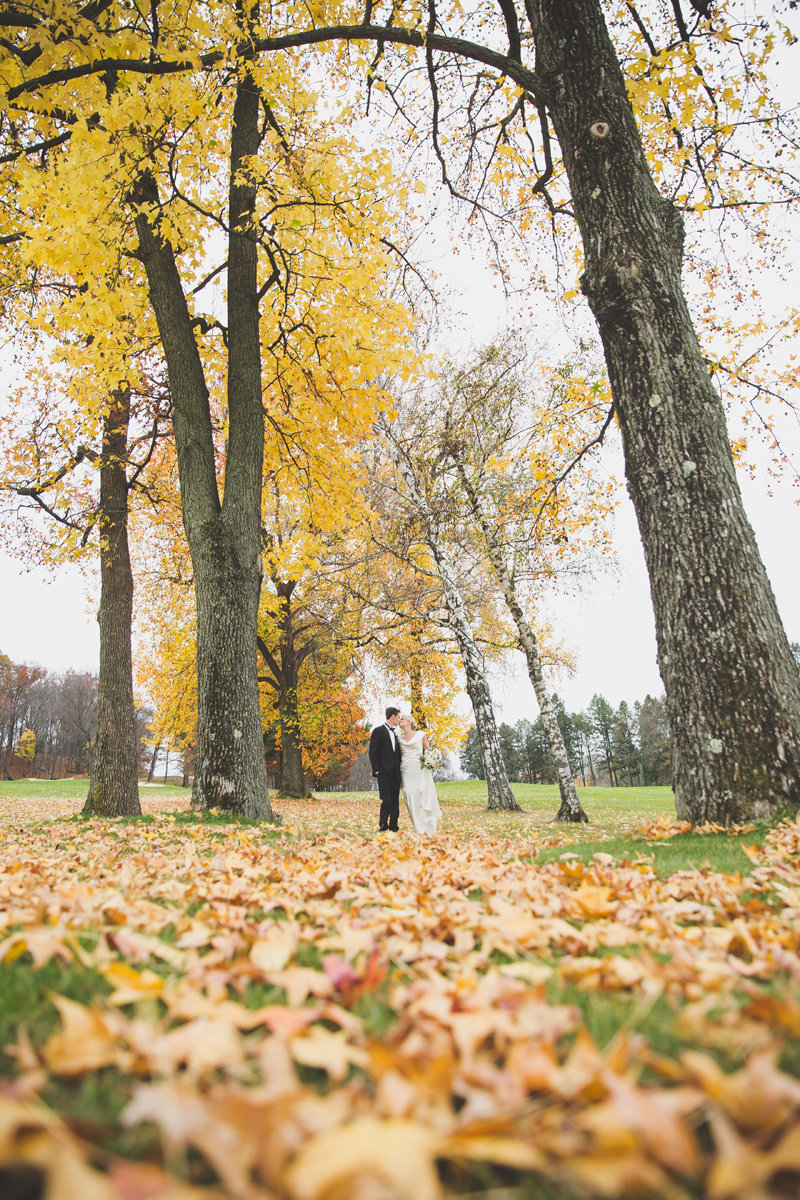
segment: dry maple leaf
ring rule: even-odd
[[[110,1065],[120,1064],[124,1059],[116,1031],[112,1028],[108,1017],[96,1009],[88,1008],[62,996],[54,995],[52,1001],[61,1016],[61,1028],[50,1037],[42,1052],[46,1064],[55,1074],[77,1075]]]
[[[380,1197],[384,1200],[441,1200],[442,1193],[435,1162],[439,1141],[438,1134],[415,1122],[400,1120],[380,1121],[364,1116],[349,1124],[314,1138],[304,1146],[286,1172],[286,1184],[291,1200],[347,1200],[351,1197]]]

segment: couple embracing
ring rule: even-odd
[[[422,764],[423,752],[430,749],[427,735],[418,729],[415,721],[395,707],[385,709],[386,721],[372,730],[369,746],[369,756],[373,776],[377,778],[380,801],[379,831],[397,831],[399,816],[399,791],[402,783],[406,804],[415,832],[430,834],[435,833],[441,812],[433,780],[433,771]]]

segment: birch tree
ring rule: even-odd
[[[488,808],[519,812],[519,806],[511,790],[501,752],[490,691],[455,571],[438,532],[436,516],[415,472],[413,461],[385,418],[380,417],[377,426],[383,436],[386,449],[403,480],[409,500],[421,518],[427,541],[441,581],[452,629],[459,646],[466,676],[466,684],[475,717],[485,769],[488,793]]]
[[[556,821],[586,822],[588,818],[578,798],[566,748],[543,668],[538,640],[519,590],[519,578],[527,578],[530,604],[531,583],[540,587],[543,576],[548,582],[568,566],[561,560],[574,556],[593,536],[602,538],[604,520],[608,512],[608,497],[594,479],[584,484],[582,498],[570,472],[578,465],[571,447],[599,428],[593,441],[602,440],[603,382],[554,368],[548,381],[544,367],[528,354],[525,345],[513,338],[485,347],[463,366],[445,372],[439,384],[443,422],[439,434],[442,464],[455,476],[454,485],[463,490],[468,511],[481,531],[489,565],[514,622],[556,770],[561,800]],[[588,459],[578,456],[583,470]]]

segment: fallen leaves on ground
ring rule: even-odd
[[[719,1200],[796,1196],[800,1190],[800,1082],[778,1066],[780,1053],[800,1032],[799,824],[785,821],[752,854],[749,876],[685,869],[661,880],[646,860],[618,863],[601,852],[588,865],[573,859],[533,866],[538,834],[468,828],[428,839],[303,831],[300,805],[280,833],[257,827],[182,825],[167,811],[147,825],[58,819],[34,827],[7,817],[0,831],[0,961],[41,972],[50,963],[76,966],[104,983],[87,1003],[53,993],[59,1023],[37,1043],[28,1033],[25,1012],[4,1052],[12,1066],[0,1102],[0,1184],[32,1170],[64,1200],[187,1200],[218,1195],[247,1200],[432,1200],[481,1187],[488,1168],[506,1186],[530,1176],[585,1197],[704,1195]],[[119,1071],[126,1095],[120,1128],[158,1130],[159,1152],[150,1163],[131,1163],[107,1150],[74,1120],[62,1121],[41,1102],[56,1082],[73,1086],[110,1070]],[[629,1000],[628,1017],[602,1038],[590,1033],[581,998]],[[674,1054],[654,1046],[646,1019],[658,1003],[668,1003],[680,1041]],[[671,825],[659,818],[650,836],[671,837]]]

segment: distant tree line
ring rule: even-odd
[[[648,697],[631,705],[624,701],[615,709],[602,695],[596,694],[584,713],[569,713],[558,696],[552,697],[574,779],[583,785],[654,786],[671,784],[671,740],[664,697]],[[498,731],[502,754],[509,778],[516,782],[557,783],[557,772],[550,753],[543,723],[540,717],[534,722],[522,718],[515,725],[501,724]],[[477,733],[473,726],[462,746],[460,758],[462,769],[472,777],[485,778]]]
[[[97,726],[98,678],[95,672],[68,670],[62,673],[49,672],[41,666],[16,663],[0,652],[0,778],[19,777],[23,774],[34,777],[56,778],[88,772]],[[149,711],[139,710],[139,745],[143,753]]]

